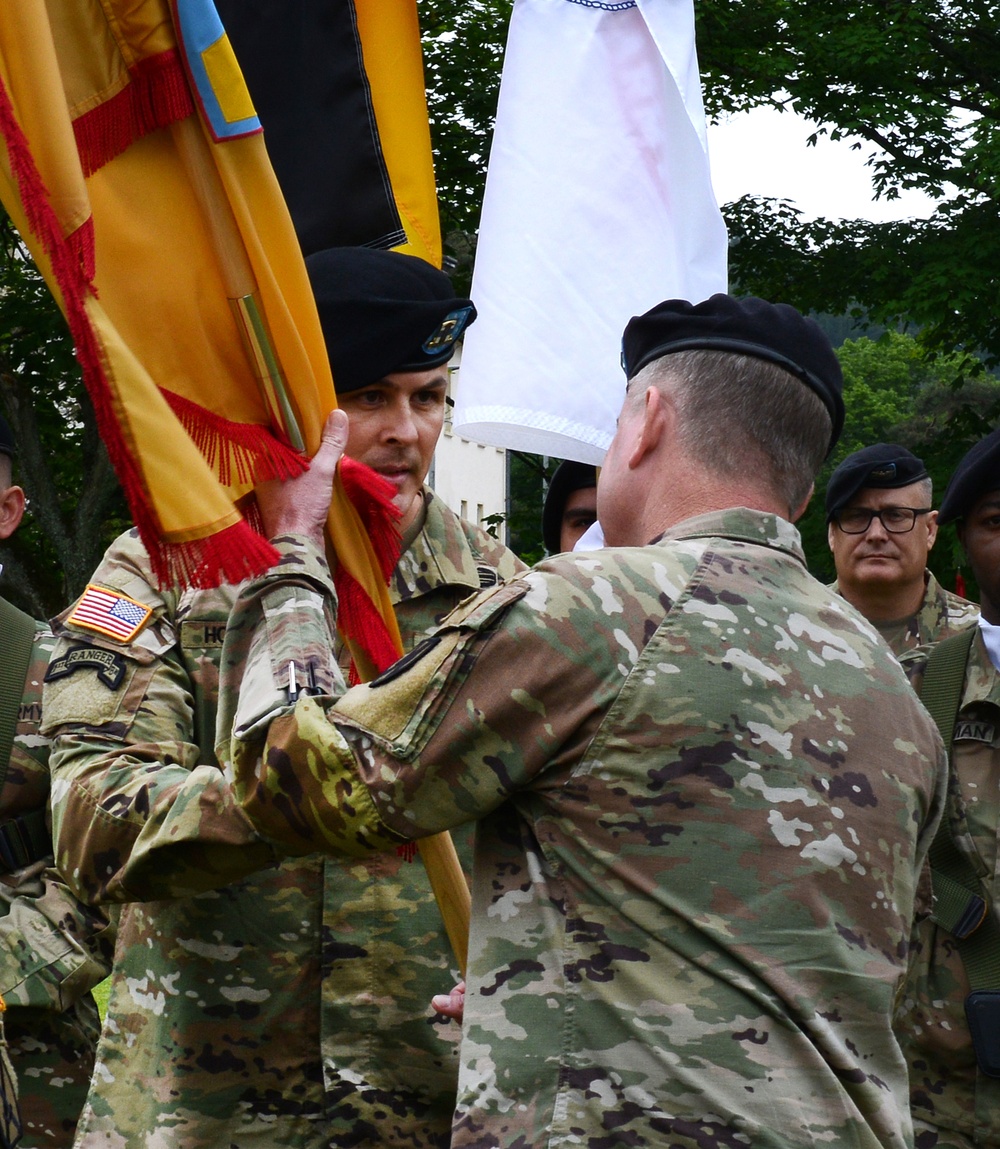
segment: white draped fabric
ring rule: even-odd
[[[710,181],[701,90],[695,50],[692,0],[627,0],[613,4],[587,0],[516,0],[511,21],[472,289],[480,318],[466,335],[454,419],[455,431],[478,442],[600,464],[613,431],[625,384],[619,361],[621,333],[628,319],[668,297],[698,301],[726,288],[726,233]]]

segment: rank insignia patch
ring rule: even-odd
[[[136,636],[151,616],[152,608],[123,595],[89,584],[68,617],[66,622],[107,636],[126,643]]]
[[[474,309],[470,306],[453,311],[447,315],[436,330],[422,345],[423,351],[429,355],[439,353],[453,344],[461,334],[468,322]]]
[[[895,478],[896,474],[897,468],[895,463],[887,463],[872,469],[869,474],[868,478],[880,482],[884,482]]]

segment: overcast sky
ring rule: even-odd
[[[861,150],[852,150],[846,141],[834,143],[822,137],[814,148],[805,144],[814,127],[801,117],[766,107],[731,117],[727,122],[708,128],[709,153],[716,195],[720,205],[750,193],[792,200],[810,218],[865,218],[875,221],[929,216],[934,202],[919,193],[909,192],[892,201],[874,200],[869,170],[864,164],[873,147],[863,142]]]

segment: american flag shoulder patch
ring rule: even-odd
[[[69,616],[67,622],[126,643],[137,635],[153,613],[154,609],[124,595],[89,583]]]

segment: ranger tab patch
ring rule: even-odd
[[[134,638],[152,615],[152,608],[117,592],[110,591],[89,583],[66,621],[82,628],[94,631],[122,642],[127,642]]]
[[[67,677],[82,669],[88,669],[96,671],[98,679],[112,691],[117,690],[125,674],[126,668],[123,656],[112,651],[101,648],[80,646],[73,648],[64,656],[51,662],[47,670],[44,681],[51,682]]]

